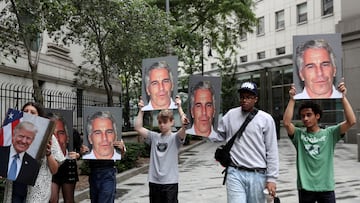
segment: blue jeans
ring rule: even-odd
[[[115,201],[116,185],[116,175],[117,171],[116,168],[111,167],[113,168],[97,168],[93,169],[92,167],[89,177],[90,191],[90,198],[92,203],[112,203]]]
[[[266,179],[266,175],[261,173],[255,172],[251,172],[237,169],[233,167],[229,166],[227,172],[226,186],[227,190],[227,203],[264,203],[266,199],[263,191],[265,189]]]
[[[335,193],[334,191],[330,191],[318,192],[308,191],[300,189],[298,192],[299,198],[299,202],[304,203],[316,203],[314,202],[321,203],[334,203],[336,202]]]

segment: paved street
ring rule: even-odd
[[[180,162],[179,169],[180,173],[179,192],[179,202],[209,203],[210,202],[222,203],[226,202],[226,192],[225,188],[222,184],[223,177],[221,173],[223,169],[213,158],[214,151],[219,144],[215,143],[206,142],[184,152],[180,156]],[[360,202],[360,162],[357,162],[357,145],[353,144],[338,143],[335,152],[335,166],[336,194],[338,203],[351,203]],[[279,141],[280,169],[280,174],[278,184],[278,195],[283,203],[293,203],[297,202],[296,178],[295,157],[295,150],[287,137],[282,137]],[[143,172],[124,181],[118,181],[117,188],[117,202],[128,203],[144,203],[148,202],[148,194],[147,171]],[[84,203],[91,202],[87,199],[80,202]]]

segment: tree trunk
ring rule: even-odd
[[[30,67],[31,71],[31,77],[33,85],[33,97],[36,103],[40,103],[38,104],[44,105],[44,99],[43,97],[41,88],[39,84],[38,74],[37,69],[38,71],[38,62],[32,63],[31,58],[31,51],[28,51],[28,63]]]

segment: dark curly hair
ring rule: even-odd
[[[300,116],[300,113],[303,109],[308,108],[312,109],[312,110],[316,116],[316,114],[319,114],[321,119],[322,115],[322,111],[320,105],[312,101],[306,101],[304,102],[300,105],[298,113],[299,113]]]

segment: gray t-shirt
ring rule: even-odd
[[[151,145],[150,160],[148,179],[149,182],[159,184],[173,184],[178,183],[178,155],[180,147],[183,142],[177,134],[178,133],[172,133],[169,135],[162,135],[159,133],[153,131],[149,131],[148,134],[147,139],[144,139],[146,143]]]

